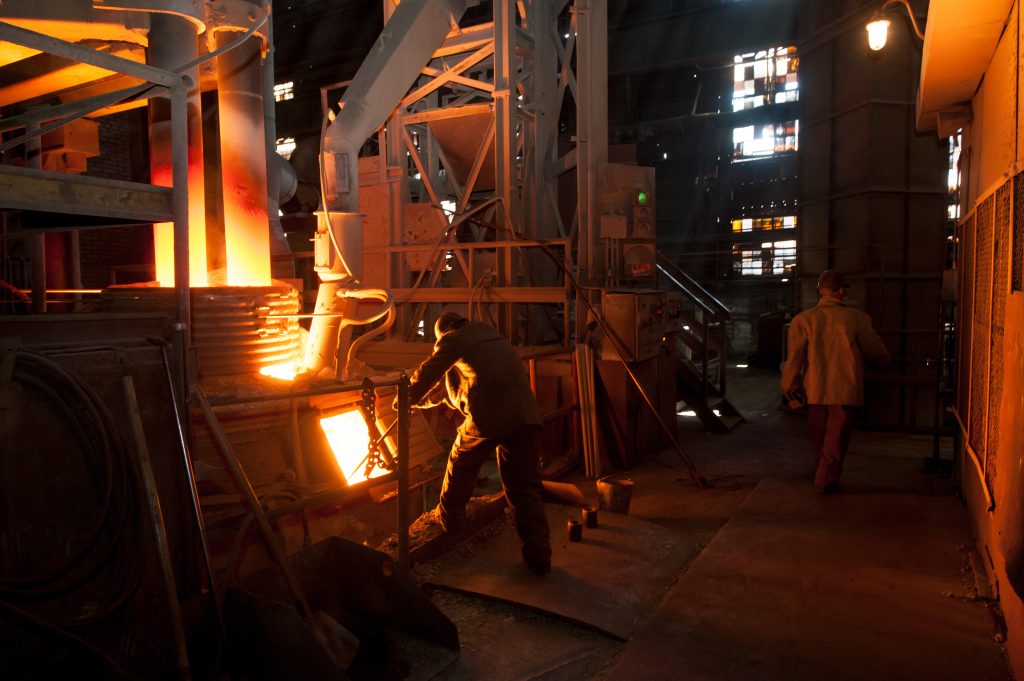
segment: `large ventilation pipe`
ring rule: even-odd
[[[202,134],[202,113],[197,69],[193,68],[187,73],[195,85],[188,95],[187,106],[188,129],[189,223],[189,277],[191,286],[206,286],[208,269],[206,260],[205,199]],[[175,70],[197,58],[198,54],[197,26],[192,21],[172,14],[154,13],[150,16],[149,64],[168,70]],[[172,183],[172,155],[170,101],[165,98],[154,98],[149,101],[149,132],[151,181],[155,184],[169,187]],[[174,286],[173,223],[159,223],[154,226],[156,265],[156,280],[164,287]]]
[[[251,37],[240,45],[217,57],[217,77],[225,246],[227,262],[227,285],[232,286],[266,286],[271,283],[270,266],[270,240],[268,214],[267,162],[264,124],[263,75],[261,65],[262,39]],[[215,34],[218,49],[232,42],[237,36],[235,31],[222,29]]]
[[[356,284],[362,275],[362,217],[359,212],[359,193],[358,152],[365,141],[383,124],[412,85],[437,48],[473,0],[402,0],[388,21],[342,98],[340,113],[326,130],[322,151],[324,209],[316,238],[317,264],[321,282],[307,348],[306,367],[314,372],[334,364],[343,302],[339,296],[342,287]]]

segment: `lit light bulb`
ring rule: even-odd
[[[886,19],[875,19],[867,24],[866,29],[868,33],[868,41],[870,49],[874,51],[879,51],[884,48],[887,41],[887,37],[890,21]]]

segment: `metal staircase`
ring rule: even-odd
[[[726,325],[730,318],[730,311],[724,304],[660,252],[657,253],[657,269],[660,288],[669,292],[668,316],[676,319],[675,332],[669,335],[669,350],[674,354],[677,391],[680,400],[676,411],[681,411],[684,404],[692,410],[710,432],[727,433],[744,421],[743,415],[726,398],[726,374],[727,348]]]

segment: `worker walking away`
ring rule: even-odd
[[[409,404],[419,408],[435,407],[445,401],[465,416],[449,455],[437,512],[441,524],[447,534],[457,532],[465,525],[467,504],[482,466],[495,450],[503,489],[521,542],[524,561],[531,570],[540,575],[550,572],[551,556],[549,530],[543,504],[540,450],[542,430],[540,411],[518,352],[497,330],[483,323],[471,321],[454,312],[445,312],[435,322],[436,343],[432,355],[422,363],[412,377]],[[447,398],[434,402],[426,399],[444,377]]]
[[[848,306],[843,302],[848,284],[841,272],[828,270],[822,273],[818,281],[819,301],[816,306],[795,316],[790,325],[787,359],[783,368],[781,386],[786,396],[792,400],[805,397],[808,409],[808,428],[812,449],[817,465],[814,482],[816,490],[823,495],[837,492],[852,429],[855,409],[863,405],[863,367],[865,359],[884,366],[889,363],[889,354],[866,313]]]

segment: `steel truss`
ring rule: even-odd
[[[596,50],[579,50],[591,22],[583,13],[599,15],[598,27],[604,27],[604,0],[492,0],[490,20],[453,27],[377,136],[379,155],[375,166],[364,157],[360,177],[367,221],[364,249],[364,284],[393,290],[401,304],[393,340],[416,340],[445,305],[457,305],[471,316],[488,318],[515,343],[570,342],[575,288],[560,266],[589,282],[589,266],[576,266],[591,254],[593,203],[606,148],[605,85],[581,87],[580,78],[604,78],[604,34]],[[394,10],[393,0],[384,0],[386,20]],[[581,90],[588,103],[581,107]]]

